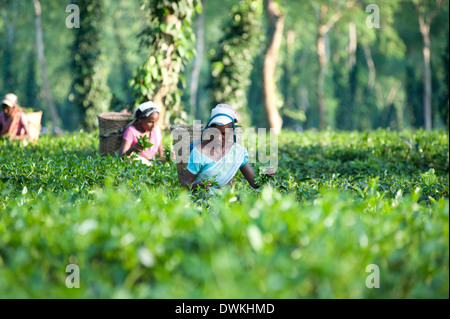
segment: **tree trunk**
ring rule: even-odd
[[[7,16],[5,13],[4,16],[5,24],[8,30],[8,45],[13,45],[14,35],[14,31],[15,25],[17,21],[18,11],[18,1],[16,1],[12,4],[14,5],[13,12],[13,16],[11,21],[9,21],[7,20]]]
[[[425,22],[423,18],[419,14],[420,31],[422,35],[424,43],[423,49],[424,65],[424,99],[423,103],[424,107],[424,115],[425,129],[429,131],[432,129],[432,105],[431,107],[432,99],[431,74],[430,56],[431,52],[430,29],[430,25]]]
[[[128,82],[131,77],[132,79],[132,73],[129,66],[126,56],[127,52],[127,49],[121,36],[120,35],[120,28],[118,24],[118,21],[122,12],[118,11],[113,22],[113,29],[115,40],[116,40],[119,54],[118,55],[120,62],[121,82],[122,88],[127,88],[125,91],[126,96],[125,101],[128,107],[133,104],[133,100],[131,94],[131,88],[128,87]]]
[[[18,3],[17,1],[13,3],[12,15],[11,21],[8,18],[8,9],[2,12],[4,23],[7,29],[8,36],[7,45],[3,51],[3,66],[2,70],[4,82],[3,83],[3,88],[7,93],[15,90],[17,86],[17,80],[12,69],[12,65],[14,53],[14,44],[15,26],[17,21],[18,11]]]
[[[386,127],[390,127],[396,129],[401,129],[403,126],[403,113],[399,112],[399,108],[395,106],[394,102],[397,95],[401,87],[401,82],[399,81],[392,87],[390,91],[386,100],[386,104],[389,109],[389,111],[386,116],[385,125]],[[396,118],[396,124],[395,122],[392,118],[395,114]],[[393,124],[395,125],[390,125]]]
[[[195,120],[197,106],[198,102],[198,89],[204,49],[204,41],[205,43],[204,35],[205,15],[204,11],[206,0],[202,0],[202,13],[199,15],[197,28],[196,31],[196,48],[197,54],[194,61],[194,65],[193,70],[191,75],[190,96],[190,117]]]
[[[159,124],[161,128],[165,129],[169,126],[169,122],[165,120],[167,106],[164,102],[165,97],[166,97],[170,90],[168,86],[166,85],[161,88],[153,98],[152,101],[161,107],[160,112]]]
[[[44,52],[44,47],[42,31],[41,22],[41,8],[39,0],[33,0],[35,9],[35,13],[36,35],[37,46],[38,58],[41,69],[41,73],[43,85],[51,118],[53,128],[53,132],[55,132],[57,128],[58,124],[58,116],[57,112],[52,96],[48,80]]]
[[[324,99],[325,74],[326,72],[326,62],[325,39],[325,34],[322,34],[319,30],[317,38],[317,54],[319,66],[319,70],[317,88],[317,100],[319,112],[319,128],[322,130],[326,129],[326,107]]]
[[[324,97],[325,78],[326,70],[326,52],[325,39],[329,31],[342,17],[345,11],[346,10],[339,10],[336,12],[326,21],[325,17],[328,11],[328,7],[324,3],[317,12],[318,25],[317,40],[317,55],[319,66],[318,82],[317,91],[317,100],[319,111],[319,126],[321,130],[326,129],[326,107]],[[356,0],[351,0],[346,2],[345,9],[348,9],[355,5]]]
[[[358,70],[357,57],[358,43],[356,25],[354,22],[350,22],[349,25],[349,75],[348,79],[350,92],[349,93],[349,102],[348,109],[350,113],[348,117],[349,127],[351,130],[355,130],[355,124],[357,120],[355,103],[356,93],[358,85]]]
[[[355,66],[356,62],[357,39],[356,26],[354,22],[350,22],[349,25],[349,49],[348,47],[349,53],[349,68],[351,69]]]
[[[282,39],[284,24],[284,17],[281,13],[277,3],[273,0],[265,0],[265,5],[270,25],[269,38],[270,39],[269,46],[266,52],[265,56],[263,76],[264,88],[264,93],[265,103],[269,125],[273,129],[275,134],[279,134],[281,132],[282,124],[282,120],[276,102],[275,70],[279,51]]]
[[[283,67],[283,73],[284,73],[282,81],[282,89],[284,101],[284,106],[291,107],[295,104],[295,91],[294,93],[290,86],[291,81],[292,73],[296,71],[293,70],[297,64],[293,57],[293,47],[295,43],[295,32],[292,30],[288,30],[286,34],[286,56]]]
[[[369,92],[372,92],[374,88],[375,83],[376,71],[373,59],[371,53],[370,47],[366,46],[364,46],[364,52],[367,64],[369,71],[368,88]]]

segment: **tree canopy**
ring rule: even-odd
[[[270,39],[269,34],[270,22],[263,10],[264,0],[220,1],[201,1],[177,0],[115,2],[111,0],[73,1],[80,9],[80,28],[66,26],[67,3],[50,0],[42,2],[41,23],[49,87],[64,130],[95,129],[96,114],[103,111],[130,110],[143,101],[156,99],[167,112],[163,119],[166,125],[176,122],[190,122],[195,119],[186,115],[190,113],[205,121],[211,108],[220,102],[232,105],[241,111],[249,126],[267,127],[265,105],[264,58]],[[448,39],[449,35],[448,0],[423,1],[415,0],[389,1],[317,1],[278,1],[285,20],[273,78],[276,106],[282,118],[283,129],[318,129],[369,130],[379,128],[448,128]],[[42,70],[37,57],[36,31],[34,9],[25,1],[3,0],[0,9],[0,93],[15,92],[22,106],[44,110],[43,125],[50,126],[50,112],[41,76]],[[202,27],[203,51],[198,62],[196,83],[191,83],[197,40],[194,31]],[[190,85],[198,86],[197,99],[190,99]],[[202,11],[205,20],[198,24]]]

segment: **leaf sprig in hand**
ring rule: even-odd
[[[143,147],[143,151],[144,150],[153,146],[154,145],[150,142],[149,141],[147,136],[144,135],[138,138],[138,143]]]

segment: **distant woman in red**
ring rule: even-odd
[[[11,93],[10,93],[5,95],[5,96],[1,103],[2,105],[2,111],[0,114],[0,137],[7,137],[10,139],[23,139],[29,137],[29,129],[28,120],[25,114],[17,103],[17,96]]]

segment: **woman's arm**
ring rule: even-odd
[[[138,143],[133,144],[135,145],[130,145],[133,143],[125,139],[123,139],[121,146],[119,149],[119,157],[128,156],[129,156],[134,152],[139,152],[139,154],[142,150],[142,146]]]
[[[255,177],[256,175],[253,170],[248,161],[245,165],[240,168],[241,172],[251,186],[256,189],[260,188],[260,186],[255,183]],[[266,173],[263,173],[266,175],[272,178],[274,177],[275,173],[275,168],[272,166],[268,168],[270,169],[266,169]]]
[[[192,174],[189,170],[186,170],[181,185],[189,190],[198,188],[209,189],[209,188],[211,185],[209,182],[206,186],[203,181],[199,182],[194,182],[196,175]]]
[[[247,162],[245,165],[240,168],[240,170],[243,175],[250,185],[252,187],[256,189],[258,189],[260,186],[255,183],[255,177],[256,175],[253,170],[249,163]]]

